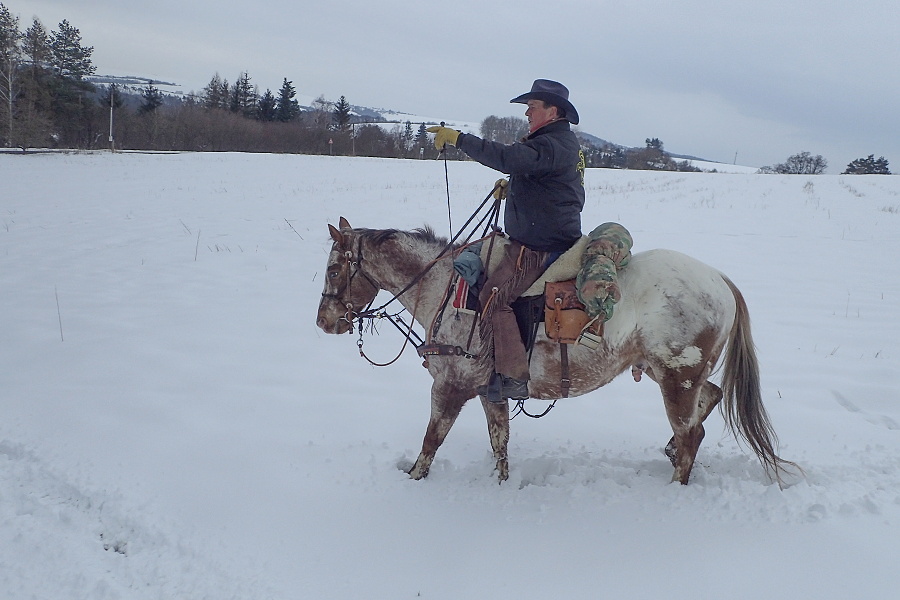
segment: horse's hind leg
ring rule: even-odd
[[[504,481],[508,479],[509,473],[507,448],[509,439],[509,411],[508,402],[497,403],[488,401],[485,397],[481,397],[482,405],[486,415],[488,428],[499,481]]]
[[[700,417],[700,422],[703,423],[722,399],[723,393],[720,387],[708,381],[705,381],[698,396],[697,405]],[[677,463],[677,458],[678,450],[674,435],[665,446],[665,453],[672,463],[674,468]]]
[[[721,397],[721,390],[711,384],[708,388],[706,380],[687,376],[683,371],[673,370],[667,372],[660,382],[667,415],[674,433],[674,450],[670,456],[674,466],[673,481],[678,481],[684,485],[688,483],[697,453],[705,434],[703,422]],[[700,386],[696,385],[697,380],[704,382]]]
[[[432,387],[432,401],[431,416],[425,434],[421,451],[415,463],[408,473],[413,479],[419,480],[427,476],[437,450],[443,442],[468,398],[462,396],[457,392],[449,391],[447,386],[439,386],[437,380]]]

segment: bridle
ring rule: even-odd
[[[347,277],[343,289],[339,289],[334,293],[323,292],[321,297],[333,299],[344,306],[346,312],[337,320],[347,322],[350,327],[349,332],[353,334],[355,326],[359,332],[357,343],[359,354],[374,366],[388,366],[400,358],[408,343],[412,342],[416,346],[422,346],[423,340],[413,328],[415,320],[415,310],[413,310],[410,321],[407,325],[400,315],[405,308],[395,314],[388,313],[385,309],[413,286],[429,270],[430,266],[402,290],[396,294],[387,302],[376,308],[371,308],[381,287],[362,267],[362,239],[357,244],[356,255],[350,250],[345,250],[343,254],[346,260]],[[365,329],[364,320],[370,320],[369,330],[375,331],[375,319],[386,319],[404,335],[405,341],[398,355],[393,359],[385,363],[375,362],[366,355],[363,349],[364,342],[363,335]],[[372,299],[358,312],[352,301],[353,295],[352,284],[356,275],[361,275],[376,292]]]
[[[353,251],[348,249],[342,254],[346,260],[346,283],[334,293],[322,292],[322,297],[332,299],[343,305],[346,311],[337,321],[346,321],[350,326],[350,333],[353,333],[355,320],[359,319],[361,328],[361,320],[369,310],[380,288],[379,284],[367,273],[361,268],[362,256],[362,240],[358,243],[355,258]],[[361,275],[373,288],[376,292],[371,301],[359,312],[353,310],[356,308],[352,302],[353,295],[352,284],[357,275]]]

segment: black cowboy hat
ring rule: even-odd
[[[561,109],[566,114],[564,118],[573,124],[578,124],[579,118],[577,111],[568,99],[569,95],[569,90],[562,84],[551,80],[541,79],[536,79],[533,83],[531,91],[509,101],[515,103],[527,104],[528,100],[534,99],[544,101]]]

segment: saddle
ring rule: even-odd
[[[548,266],[544,272],[526,291],[521,294],[520,298],[542,296],[544,292],[544,283],[549,282],[557,282],[575,279],[582,267],[582,257],[590,241],[590,237],[585,235],[578,239],[573,246]],[[503,248],[510,243],[508,239],[499,235],[494,238],[494,247],[490,250],[490,242],[483,244],[481,251],[481,260],[487,267],[488,272],[495,268],[504,255]]]
[[[618,223],[604,223],[577,240],[574,245],[548,266],[542,274],[512,305],[526,349],[530,352],[535,341],[539,324],[544,321],[546,337],[563,344],[581,343],[595,349],[599,343],[604,322],[612,316],[613,308],[620,298],[617,273],[627,266],[633,241],[629,232]],[[454,262],[461,276],[456,287],[453,306],[458,309],[476,312],[478,308],[477,291],[469,288],[478,282],[486,264],[488,272],[497,266],[505,254],[504,247],[511,242],[501,234],[495,234],[469,247]]]

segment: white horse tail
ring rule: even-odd
[[[730,333],[724,363],[722,381],[723,399],[721,407],[724,418],[735,437],[744,439],[756,455],[767,472],[773,474],[776,481],[782,487],[782,473],[792,468],[801,473],[802,469],[794,463],[780,458],[776,453],[778,440],[762,400],[760,385],[759,367],[754,344],[751,336],[749,312],[743,296],[733,282],[723,275],[725,281],[733,293],[736,303],[735,319]]]

